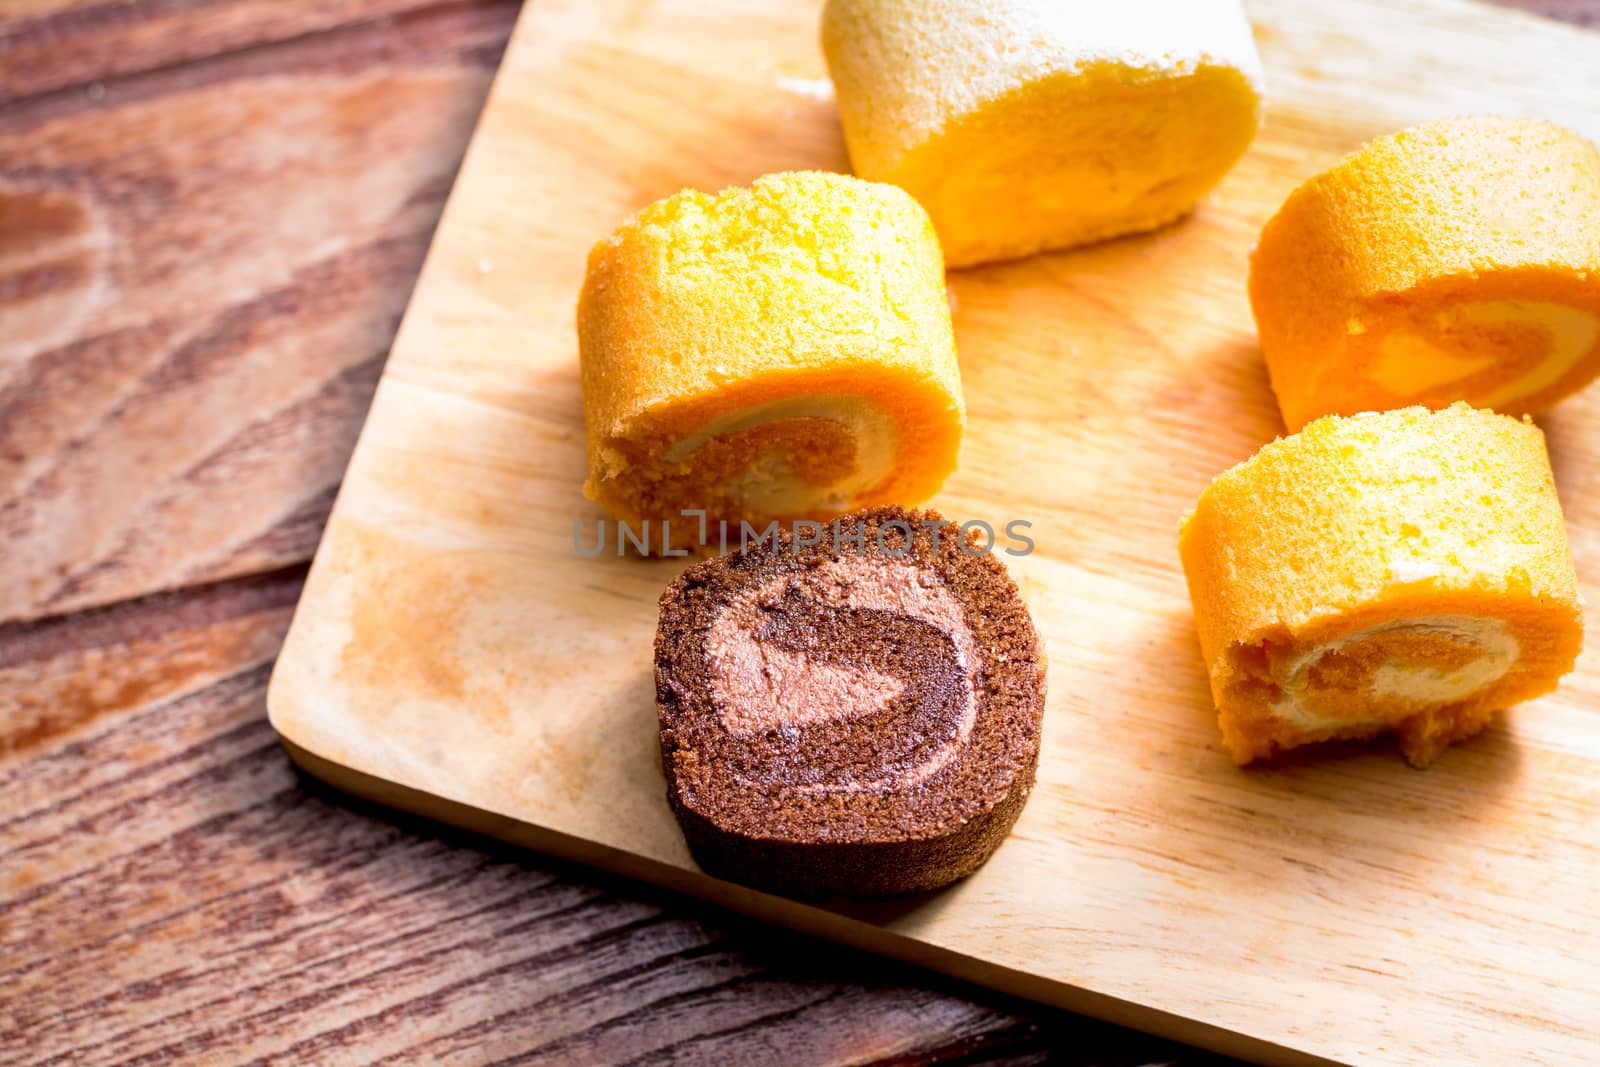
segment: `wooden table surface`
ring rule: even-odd
[[[401,312],[518,7],[507,0],[0,0],[0,1062],[605,1062],[636,1059],[678,1062],[1207,1064],[1214,1058],[755,926],[655,892],[355,804],[295,775],[264,718],[265,682]],[[1600,0],[1518,0],[1515,6],[1600,26]]]

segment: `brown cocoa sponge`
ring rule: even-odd
[[[935,889],[973,872],[994,852],[1017,818],[1034,781],[1044,699],[1044,666],[1032,621],[1001,561],[963,542],[958,528],[933,512],[886,507],[853,513],[798,539],[788,530],[758,545],[692,566],[661,597],[655,656],[660,738],[669,799],[696,861],[710,874],[790,895],[876,895]]]

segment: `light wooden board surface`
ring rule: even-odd
[[[657,758],[650,664],[655,598],[677,565],[577,556],[571,527],[599,515],[579,495],[583,458],[572,307],[588,246],[630,211],[686,185],[714,189],[781,168],[846,166],[815,40],[815,3],[659,0],[614,6],[542,0],[523,16],[398,339],[271,686],[271,719],[305,761],[349,787],[586,858],[751,912],[1032,996],[1269,1061],[1575,1063],[1591,1054],[1600,1009],[1600,663],[1589,653],[1558,696],[1519,709],[1501,726],[1419,774],[1388,750],[1341,750],[1241,772],[1220,751],[1173,541],[1177,520],[1212,475],[1281,431],[1250,326],[1243,286],[1246,254],[1260,225],[1295,183],[1370,136],[1415,120],[1477,110],[1545,116],[1600,137],[1600,38],[1457,0],[1252,3],[1273,98],[1260,141],[1196,218],[1149,237],[950,276],[971,423],[961,470],[934,503],[955,517],[1032,520],[1040,551],[1011,564],[1048,645],[1052,685],[1038,787],[1012,838],[977,877],[929,899],[821,908],[768,898],[697,874],[666,806]],[[1592,391],[1544,420],[1589,599],[1600,596],[1600,394]]]

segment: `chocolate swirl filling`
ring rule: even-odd
[[[729,758],[731,773],[749,783],[819,793],[877,791],[914,785],[950,764],[970,738],[978,707],[980,664],[962,606],[932,573],[894,559],[846,556],[776,577],[734,599],[713,621],[706,645],[716,710],[725,731],[741,741]]]

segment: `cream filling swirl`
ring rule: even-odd
[[[806,599],[827,607],[878,611],[914,618],[945,634],[952,644],[958,669],[960,713],[954,732],[902,776],[860,779],[839,785],[795,785],[797,793],[859,793],[914,786],[948,766],[970,742],[978,715],[982,676],[981,652],[960,600],[944,584],[910,563],[874,556],[843,556],[802,572],[779,575],[738,595],[721,609],[711,624],[705,644],[714,704],[724,729],[736,738],[750,738],[766,732],[863,717],[882,710],[903,693],[907,681],[857,664],[833,664],[809,652],[782,649],[757,639],[762,605],[778,602],[792,586]]]
[[[1435,320],[1438,329],[1508,325],[1533,325],[1546,331],[1551,339],[1543,359],[1535,366],[1478,399],[1479,406],[1496,407],[1549,388],[1561,380],[1600,340],[1600,317],[1587,310],[1559,302],[1513,299],[1455,303],[1438,311]],[[1441,346],[1433,338],[1419,330],[1395,329],[1380,338],[1376,360],[1369,375],[1374,383],[1396,396],[1409,397],[1460,381],[1494,366],[1493,356],[1461,354]]]
[[[898,447],[898,433],[894,421],[869,398],[851,394],[815,394],[781,399],[712,418],[665,451],[665,462],[676,463],[686,459],[715,438],[795,419],[825,419],[842,424],[857,446],[854,469],[827,485],[808,484],[793,473],[787,456],[778,451],[764,455],[719,487],[750,511],[771,515],[794,515],[821,510],[846,508],[858,494],[881,483],[892,471]]]
[[[1281,673],[1282,697],[1272,705],[1273,714],[1310,732],[1389,723],[1391,716],[1357,719],[1319,714],[1306,706],[1305,697],[1312,669],[1325,658],[1365,642],[1388,637],[1411,636],[1441,638],[1476,651],[1477,655],[1459,667],[1445,668],[1417,663],[1386,662],[1379,665],[1371,679],[1370,698],[1409,709],[1446,705],[1471,698],[1506,675],[1520,658],[1520,646],[1503,620],[1461,615],[1439,615],[1400,620],[1358,630],[1308,650],[1287,661]]]

